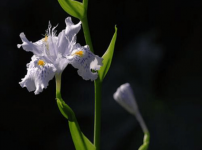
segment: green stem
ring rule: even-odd
[[[83,0],[84,7],[87,13],[88,5],[88,0]]]
[[[136,118],[140,124],[141,127],[144,133],[143,143],[138,150],[147,150],[149,146],[150,138],[149,130],[148,129],[144,121],[144,120],[141,115],[138,109],[137,109],[135,114]]]
[[[99,76],[97,80],[96,79],[94,83],[95,91],[95,111],[94,126],[94,142],[96,149],[96,150],[100,150],[100,141],[101,125],[101,93],[102,83],[99,78]]]
[[[61,77],[62,73],[58,73],[60,74],[56,73],[55,77],[56,81],[56,98],[62,99],[61,98],[61,92],[60,94],[61,88]]]
[[[98,79],[94,81],[95,93],[95,106],[94,123],[94,144],[96,148],[96,150],[100,150],[100,141],[101,125],[101,91],[102,83],[98,76]],[[83,19],[82,17],[82,24],[85,40],[87,45],[89,45],[91,51],[94,52],[92,43],[89,29],[87,15],[88,0],[85,0],[83,1],[85,9],[85,14]]]
[[[89,29],[87,15],[87,11],[85,17],[80,21],[82,21],[82,25],[85,39],[87,45],[89,45],[91,51],[94,52],[92,43]]]
[[[144,133],[144,134],[149,133],[148,129],[144,121],[144,120],[141,115],[139,111],[140,110],[137,110],[135,115],[136,117],[136,118],[140,124],[141,127]]]

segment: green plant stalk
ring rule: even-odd
[[[135,114],[136,118],[140,124],[141,127],[144,134],[143,143],[138,150],[147,150],[149,146],[150,138],[150,134],[148,129],[144,121],[144,120],[141,115],[138,109],[137,110]]]
[[[94,144],[96,148],[96,150],[100,150],[100,142],[101,124],[101,94],[102,82],[100,80],[99,75],[97,79],[97,80],[94,81],[95,97],[95,105],[94,112],[95,110],[94,119]],[[89,45],[91,52],[95,53],[94,52],[93,47],[91,39],[90,31],[89,30],[87,14],[88,0],[84,0],[85,14],[83,18],[81,19],[82,23],[83,30],[85,39],[87,45]]]
[[[61,91],[61,77],[62,73],[58,73],[60,74],[56,73],[55,77],[56,83],[56,98],[61,99],[62,99],[61,96],[60,89]]]
[[[102,83],[99,78],[99,76],[97,80],[96,79],[94,83],[95,91],[95,109],[94,124],[94,144],[96,148],[96,150],[100,150],[100,141],[101,125],[101,93]]]
[[[82,18],[81,22],[82,20],[82,26],[84,34],[85,40],[87,45],[89,45],[91,52],[95,53],[94,52],[92,43],[89,29],[87,15],[87,11],[86,14],[84,18]]]
[[[83,0],[83,4],[86,12],[87,12],[88,6],[88,0]]]

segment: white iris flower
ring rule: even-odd
[[[66,29],[62,30],[57,37],[56,34],[55,27],[51,29],[51,24],[49,23],[48,29],[44,38],[34,43],[30,42],[26,37],[24,33],[20,33],[20,37],[23,43],[17,45],[18,48],[22,47],[25,51],[32,52],[34,54],[31,61],[27,66],[27,74],[22,80],[19,84],[23,87],[27,88],[29,92],[32,91],[36,91],[33,93],[38,94],[43,91],[44,88],[47,88],[49,81],[53,78],[55,74],[61,74],[62,72],[69,63],[73,65],[74,67],[79,69],[78,71],[79,75],[83,77],[83,79],[90,80],[88,79],[95,80],[97,77],[97,71],[100,67],[102,63],[102,59],[95,55],[89,50],[88,46],[83,47],[76,43],[76,35],[79,31],[81,27],[81,21],[77,24],[73,24],[70,17],[65,19]]]

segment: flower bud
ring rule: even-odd
[[[114,94],[113,96],[116,101],[124,108],[130,113],[134,115],[135,115],[138,110],[138,107],[136,102],[135,99],[132,89],[129,83],[124,83],[126,84],[121,85]]]

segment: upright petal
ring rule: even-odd
[[[49,21],[48,29],[46,31],[46,35],[43,41],[43,44],[44,42],[46,52],[48,52],[49,57],[54,60],[58,57],[56,57],[57,53],[57,46],[56,46],[58,39],[56,35],[56,30],[55,30],[57,26],[56,26],[52,28],[52,26],[50,22]]]
[[[59,33],[58,38],[57,44],[58,50],[58,52],[62,54],[64,53],[66,48],[67,48],[69,44],[69,39],[68,41],[65,34],[65,30],[63,30]]]
[[[20,37],[23,43],[22,44],[18,44],[17,47],[20,48],[22,46],[25,51],[29,51],[34,53],[34,55],[40,56],[42,54],[43,50],[43,44],[42,40],[40,40],[34,43],[30,42],[26,37],[24,33],[22,33],[21,32]]]
[[[75,45],[76,41],[76,35],[79,31],[81,27],[81,22],[78,22],[80,23],[74,25],[72,22],[71,17],[69,17],[65,19],[66,27],[66,29],[61,31],[58,36],[57,46],[58,50],[58,52],[62,54],[62,55],[66,54],[70,52],[73,45]]]
[[[56,69],[53,64],[47,63],[43,60],[39,59],[40,58],[34,55],[32,58],[31,62],[28,64],[27,65],[27,74],[22,80],[19,84],[22,86],[20,87],[25,87],[27,88],[29,92],[34,91],[35,94],[38,94],[43,91],[44,88],[47,88],[48,84],[49,81],[54,77]]]
[[[65,31],[65,35],[69,38],[70,41],[74,35],[78,33],[81,27],[81,21],[77,24],[74,25],[71,19],[71,17],[69,17],[65,19],[66,27]]]
[[[69,61],[69,63],[73,65],[73,67],[77,68],[78,70],[78,74],[85,80],[93,80],[97,79],[98,75],[97,71],[99,70],[102,65],[102,58],[93,54],[90,50],[88,46],[83,46],[85,47],[78,47],[74,50],[73,50],[69,56],[66,56],[66,57]]]

